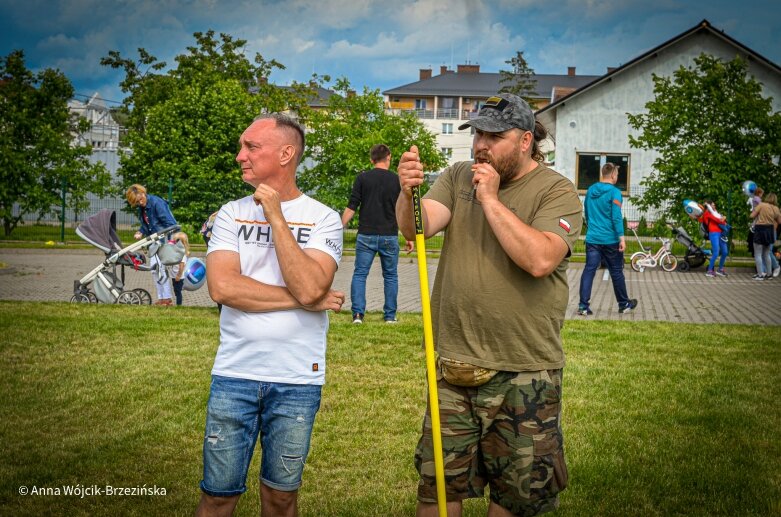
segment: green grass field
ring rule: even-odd
[[[0,397],[0,441],[0,515],[191,515],[198,501],[205,405],[209,387],[209,374],[218,340],[218,315],[215,309],[0,302]],[[561,498],[560,516],[781,515],[781,327],[771,327],[629,322],[568,321],[563,332],[568,361],[564,377],[564,423],[570,485]],[[351,326],[348,314],[334,314],[329,338],[327,382],[300,495],[300,509],[303,516],[414,516],[417,475],[412,464],[425,401],[425,378],[420,315],[402,314],[398,326],[382,325],[380,314],[369,314],[364,326]],[[20,495],[20,490],[76,486],[165,488],[166,495],[110,496]],[[258,461],[255,457],[237,515],[258,515]],[[486,501],[474,500],[465,505],[466,516],[485,515]]]

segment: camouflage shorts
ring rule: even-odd
[[[469,388],[454,386],[438,376],[438,392],[448,501],[459,501],[466,498],[483,497],[485,485],[489,486],[491,500],[516,515],[531,516],[555,509],[558,505],[558,493],[566,487],[568,478],[563,449],[563,439],[560,427],[562,369],[533,372],[500,372],[485,385]],[[431,432],[430,411],[427,407],[421,438],[416,449],[415,464],[420,475],[418,501],[436,504],[436,485]]]

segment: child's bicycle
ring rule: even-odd
[[[652,268],[660,265],[664,271],[671,272],[675,270],[678,264],[678,260],[671,252],[671,240],[666,238],[656,238],[661,240],[663,244],[656,253],[652,254],[650,248],[645,248],[633,227],[632,229],[634,234],[642,251],[638,251],[631,256],[630,261],[632,269],[638,272],[643,272],[645,268]]]

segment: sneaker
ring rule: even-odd
[[[353,316],[353,324],[362,324],[364,319],[364,315],[361,313],[354,313]]]
[[[752,277],[753,280],[762,281],[766,280],[765,279],[765,275],[761,274],[754,274]]]
[[[723,268],[715,271],[715,274],[719,276],[725,277],[728,276],[728,275],[724,269]]]
[[[624,314],[630,312],[634,309],[635,309],[638,303],[639,302],[635,299],[630,299],[628,303],[625,307],[619,308],[619,312],[620,314]]]
[[[394,324],[398,323],[398,320],[394,318],[395,319],[386,319],[385,322],[387,324]]]
[[[714,278],[716,276],[714,272],[715,271],[708,270],[706,273],[706,277]]]
[[[593,312],[588,308],[579,307],[577,311],[577,314],[583,316],[588,316],[593,315]]]
[[[777,276],[781,275],[781,266],[779,266],[774,269],[773,268],[772,277],[779,277]]]

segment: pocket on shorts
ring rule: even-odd
[[[562,434],[557,428],[549,432],[534,435],[533,460],[530,488],[530,500],[541,500],[553,497],[566,488],[568,483],[568,474],[564,454]]]

